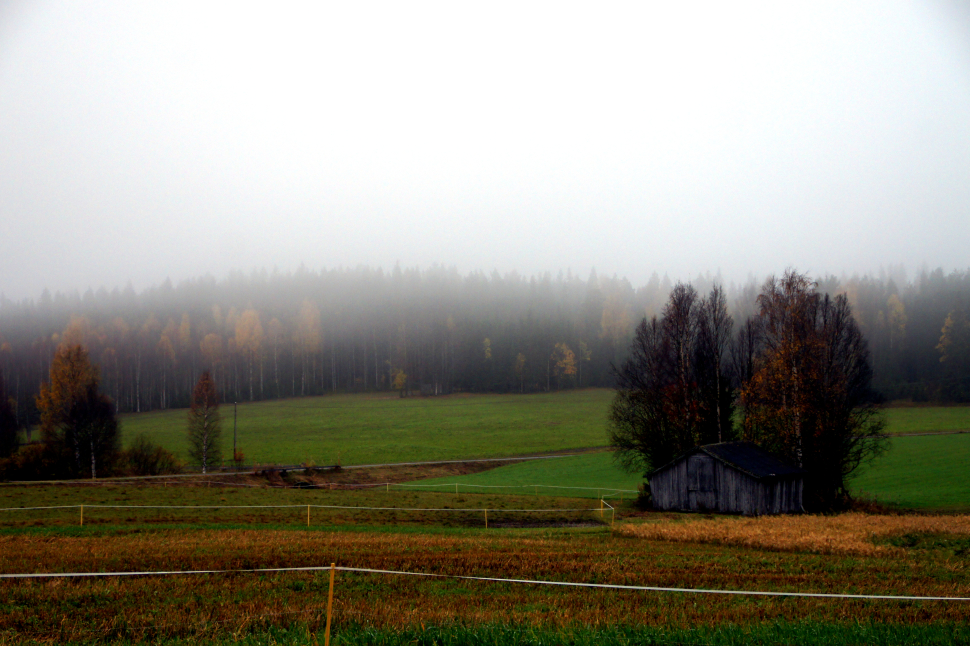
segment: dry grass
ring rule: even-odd
[[[970,576],[965,565],[913,555],[851,559],[833,555],[760,552],[739,547],[635,541],[603,533],[438,535],[340,532],[205,530],[74,536],[17,534],[0,537],[0,570],[9,572],[122,570],[231,569],[337,564],[348,566],[449,574],[704,588],[970,596]],[[537,586],[363,574],[339,573],[335,599],[337,627],[357,622],[371,627],[397,629],[425,624],[509,622],[528,626],[613,625],[680,626],[758,623],[768,621],[869,621],[911,623],[966,620],[966,604],[730,597],[555,588]],[[325,620],[328,574],[324,573],[232,574],[114,579],[0,581],[4,612],[0,612],[0,642],[17,643],[31,637],[48,643],[92,639],[135,639],[179,636],[200,639],[304,622],[317,631]]]
[[[871,515],[854,513],[835,516],[802,515],[796,516],[767,516],[752,518],[721,517],[696,519],[683,522],[663,522],[635,525],[622,525],[618,531],[623,535],[654,540],[720,544],[781,551],[801,551],[822,554],[868,556],[888,555],[894,552],[900,552],[900,548],[876,544],[876,540],[909,534],[946,534],[964,536],[970,535],[970,515],[942,516]]]
[[[634,540],[605,532],[454,531],[437,535],[383,532],[268,530],[138,530],[130,532],[20,533],[0,534],[0,572],[60,572],[231,569],[338,565],[432,573],[675,587],[956,596],[970,596],[970,571],[965,560],[901,549],[898,555],[877,550],[859,557],[757,550],[749,547]],[[339,572],[335,603],[337,628],[355,623],[394,630],[428,624],[508,622],[528,626],[679,626],[762,623],[768,621],[868,621],[898,623],[962,622],[966,620],[967,604],[733,597],[578,589]],[[50,644],[73,640],[134,640],[179,637],[200,640],[304,622],[314,632],[325,622],[328,574],[295,572],[275,574],[250,573],[111,579],[0,581],[0,644],[36,639]],[[696,531],[691,541],[712,538],[703,528],[760,526],[792,532],[792,524],[805,523],[802,532],[812,536],[826,523],[843,524],[833,533],[854,536],[848,527],[865,525],[869,531],[953,531],[956,522],[966,531],[968,518],[848,516],[836,518],[748,519],[702,520],[653,527]]]

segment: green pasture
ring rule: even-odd
[[[489,493],[496,492],[541,495],[587,497],[594,498],[602,494],[619,500],[621,491],[623,499],[628,501],[643,480],[640,474],[628,474],[616,466],[609,451],[599,452],[516,463],[469,475],[423,480],[420,485],[437,485],[428,489],[442,491],[449,490],[449,484],[460,483],[459,492],[478,493]]]
[[[863,466],[851,485],[854,493],[907,508],[962,511],[970,508],[970,434],[892,438],[889,451],[871,464]],[[598,493],[612,494],[608,489],[634,490],[642,480],[639,473],[626,474],[614,464],[611,452],[606,451],[552,459],[523,462],[464,476],[424,480],[421,484],[438,484],[432,489],[444,491],[456,481],[465,486],[461,491],[475,492],[477,488],[484,492],[505,491],[509,493],[529,492],[531,486],[540,485],[531,491],[540,495],[568,495],[595,497]],[[566,487],[587,487],[591,489],[570,489]],[[502,489],[494,489],[498,485],[510,485]],[[633,494],[623,493],[624,499]]]
[[[860,475],[851,482],[854,493],[872,496],[882,502],[894,503],[906,508],[953,510],[970,510],[970,434],[905,437],[892,438],[889,450],[870,465],[862,467]]]
[[[247,463],[290,464],[309,462],[321,465],[339,462],[345,465],[513,456],[606,445],[606,413],[613,393],[606,388],[542,394],[516,395],[458,395],[428,398],[403,398],[385,395],[336,395],[238,404],[238,446]],[[123,435],[127,442],[140,432],[187,460],[186,409],[123,415],[121,421]],[[223,458],[232,457],[233,406],[221,405]]]
[[[886,432],[891,434],[908,433],[924,433],[958,431],[970,431],[970,406],[922,406],[920,407],[891,407],[884,410],[886,421]]]
[[[360,464],[502,457],[602,446],[606,443],[606,415],[613,392],[604,388],[556,393],[523,395],[457,395],[444,397],[403,399],[384,395],[340,395],[239,404],[238,413],[238,443],[247,463],[280,464]],[[970,455],[970,434],[893,437],[890,450],[873,464],[864,467],[852,483],[853,491],[907,507],[926,509],[970,509],[970,477],[966,476]],[[456,481],[469,485],[513,485],[517,488],[541,485],[551,495],[568,495],[552,486],[634,490],[641,479],[639,474],[626,474],[616,467],[609,452],[601,452],[509,465],[472,475],[424,482],[428,484],[452,484]],[[970,407],[902,407],[885,409],[889,434],[943,432],[970,429]],[[128,441],[141,431],[187,460],[186,410],[172,410],[122,416],[123,434]],[[229,458],[232,448],[232,405],[223,405],[223,456]],[[596,491],[573,490],[576,495],[596,496]]]

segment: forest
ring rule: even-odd
[[[590,274],[586,279],[569,272],[536,276],[475,272],[463,275],[453,268],[395,268],[390,271],[363,267],[351,269],[235,272],[220,281],[210,276],[173,284],[170,280],[137,294],[133,287],[65,294],[44,292],[38,300],[13,301],[0,297],[0,360],[6,392],[21,428],[38,423],[36,397],[48,376],[56,348],[63,343],[84,345],[99,370],[101,387],[122,413],[188,407],[192,389],[204,369],[211,371],[222,401],[245,401],[340,392],[387,391],[409,396],[470,392],[531,392],[615,384],[611,367],[625,360],[637,323],[660,312],[673,286],[670,280],[655,273],[646,284],[635,288],[627,279]],[[872,353],[875,387],[887,400],[970,402],[970,271],[919,270],[911,279],[897,266],[876,275],[817,278],[820,293],[845,293]],[[755,313],[762,280],[751,276],[746,282],[724,284],[732,317],[742,322]],[[699,293],[706,293],[721,277],[705,274],[691,282]]]

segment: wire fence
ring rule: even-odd
[[[666,594],[723,597],[792,598],[872,603],[889,602],[943,603],[960,604],[970,602],[970,596],[944,595],[872,594],[810,591],[802,590],[756,590],[676,587],[501,577],[340,566],[324,566],[186,570],[0,573],[0,580],[105,579],[127,579],[149,577],[183,577],[256,575],[304,573],[331,575],[327,604],[303,601],[304,607],[295,610],[281,609],[268,612],[248,613],[229,619],[214,618],[208,611],[195,632],[211,635],[231,627],[235,633],[270,623],[265,620],[284,618],[303,621],[319,630],[326,616],[326,639],[329,644],[331,620],[335,615],[344,621],[351,620],[363,625],[371,618],[346,601],[333,596],[341,581],[333,576],[338,572],[360,576],[397,577],[474,582],[487,585],[498,584],[514,586],[550,587],[562,590],[593,590],[621,593]],[[119,635],[158,633],[174,630],[181,633],[193,630],[183,621],[136,621],[120,618],[110,626],[88,627],[91,632],[108,632]],[[680,642],[663,640],[671,644]]]
[[[0,579],[115,578],[161,576],[235,575],[310,572],[344,572],[443,579],[565,588],[707,595],[774,597],[878,601],[909,601],[970,602],[970,596],[951,596],[884,594],[834,593],[799,591],[721,589],[653,586],[621,584],[510,578],[367,568],[330,565],[324,566],[224,569],[146,571],[14,573],[0,573]]]
[[[211,504],[180,505],[172,504],[79,504],[0,508],[0,514],[10,517],[19,513],[29,514],[36,520],[37,512],[50,521],[50,512],[77,511],[77,524],[83,527],[86,521],[89,525],[95,520],[102,522],[133,522],[132,518],[120,518],[111,512],[126,511],[187,512],[205,512],[219,510],[244,511],[299,511],[300,524],[310,528],[314,523],[321,524],[319,515],[314,519],[314,512],[336,512],[342,515],[373,517],[377,513],[385,523],[389,514],[396,520],[403,514],[439,514],[466,524],[489,526],[490,513],[493,527],[502,526],[509,522],[505,517],[511,516],[517,518],[511,523],[518,526],[530,522],[542,525],[575,523],[584,520],[601,524],[606,522],[606,508],[610,509],[609,526],[615,521],[615,509],[601,499],[599,507],[556,507],[516,508],[494,507],[404,507],[369,505],[277,504],[253,504],[245,505]],[[155,517],[152,522],[171,522],[179,519]],[[221,520],[205,515],[206,524]],[[97,512],[109,512],[96,516]]]

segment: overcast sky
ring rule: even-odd
[[[9,298],[36,298],[45,287],[55,291],[133,285],[139,290],[162,281],[263,268],[454,265],[460,270],[613,272],[641,284],[655,271],[686,279],[706,270],[739,280],[795,267],[815,274],[877,271],[881,265],[970,268],[970,13],[961,2],[646,3],[411,3],[218,3],[2,1],[0,9],[0,290]]]

